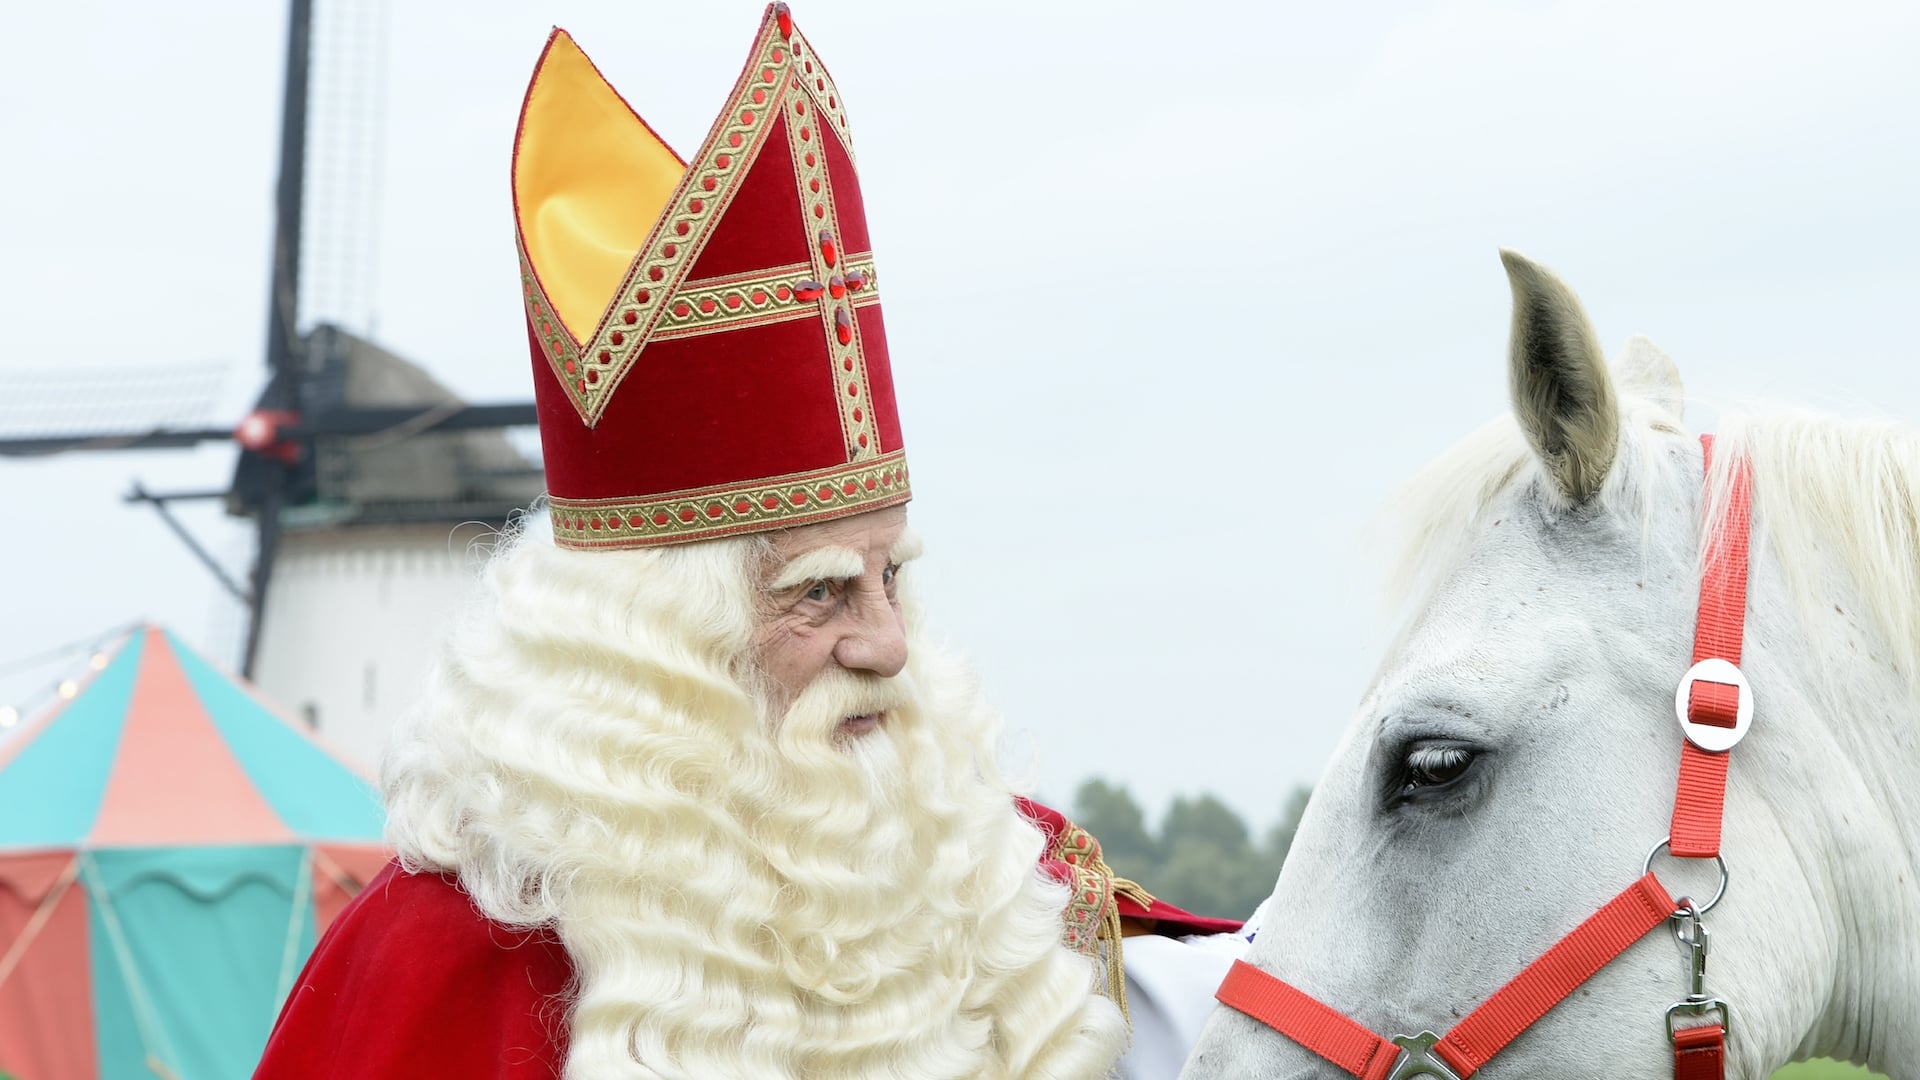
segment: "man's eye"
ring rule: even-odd
[[[831,597],[831,588],[829,582],[821,581],[813,584],[805,595],[805,599],[816,602],[825,602]]]
[[[891,587],[900,568],[894,565],[888,565],[883,571],[882,579],[885,586]]]
[[[1425,789],[1443,788],[1456,782],[1466,775],[1475,760],[1474,751],[1459,745],[1440,744],[1415,746],[1407,754],[1404,780],[1400,794],[1405,797]]]

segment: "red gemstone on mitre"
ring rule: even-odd
[[[645,304],[650,301],[650,294],[649,290],[641,289],[636,294],[635,298],[637,303]]]
[[[857,397],[859,392],[859,388],[857,383],[850,383],[847,388],[848,394],[851,397]]]
[[[755,305],[763,304],[766,300],[768,295],[764,290],[756,289],[749,296],[749,301]]]
[[[840,344],[845,345],[851,344],[852,338],[852,331],[851,322],[844,308],[837,308],[835,314],[835,325],[836,336]]]
[[[649,267],[648,274],[650,279],[657,282],[664,276],[664,272],[662,268],[658,266]]]
[[[713,192],[717,187],[717,180],[713,177],[709,176],[702,179],[702,186],[706,191]]]
[[[678,301],[673,306],[672,311],[675,316],[683,318],[691,313],[691,307],[686,301]]]
[[[610,350],[603,349],[598,352],[598,358],[601,364],[607,364],[611,362],[612,356]]]
[[[864,484],[867,491],[874,491],[878,483],[874,477],[870,476],[865,479]]]
[[[632,528],[639,529],[644,526],[644,519],[638,515],[634,515],[628,519],[628,525]]]
[[[669,524],[671,519],[668,514],[664,512],[657,512],[654,516],[653,521],[656,526],[663,527]]]
[[[764,104],[766,98],[766,94],[764,88],[755,88],[751,95],[752,99],[755,104]],[[767,71],[768,81],[770,81],[771,72]]]
[[[800,137],[803,142],[810,140],[810,127],[802,126],[800,130]]]
[[[591,520],[589,524],[591,529],[596,531],[600,530],[603,526],[601,519],[596,518]]]
[[[820,204],[816,204],[813,208],[813,212],[816,218],[824,218],[825,214],[824,206]]]
[[[715,161],[716,168],[725,169],[730,167],[731,159],[729,155],[723,153],[716,156]]]
[[[847,290],[845,280],[837,274],[830,277],[828,284],[830,295],[836,299],[843,298]]]
[[[765,68],[763,71],[763,81],[770,84],[775,80],[775,74],[772,68]]]
[[[697,515],[693,509],[689,507],[682,509],[679,513],[680,520],[684,523],[692,523],[695,519]]]
[[[859,408],[855,408],[853,411],[853,420],[858,423],[863,421],[863,411]]]
[[[631,325],[635,324],[638,320],[638,316],[636,312],[629,310],[623,314],[623,320],[626,324]]]
[[[857,492],[858,486],[854,480],[849,480],[844,483],[842,491],[846,495],[853,495]]]
[[[795,102],[795,113],[804,115],[806,108],[804,100],[799,100]]]
[[[711,314],[716,310],[717,306],[716,302],[710,297],[701,299],[698,306],[702,313],[707,314]]]
[[[822,501],[829,501],[834,495],[834,490],[830,487],[823,486],[818,492],[818,498]]]
[[[858,443],[860,447],[865,448],[869,443],[869,438],[867,434],[863,433],[858,436]]]
[[[607,519],[608,528],[617,530],[622,527],[623,523],[621,519],[617,516],[612,516]]]
[[[735,503],[733,508],[735,513],[744,515],[750,511],[752,506],[750,500],[742,498]]]
[[[675,228],[678,235],[686,235],[690,230],[690,223],[683,221],[677,222]]]
[[[845,281],[848,288],[856,291],[864,288],[868,281],[867,276],[863,271],[851,270],[845,276]]]
[[[795,297],[803,302],[817,299],[826,292],[825,287],[816,281],[804,280],[796,283],[794,293]]]
[[[807,493],[804,491],[794,491],[790,497],[790,502],[795,506],[799,506],[804,505],[807,500]]]
[[[710,519],[717,519],[723,516],[725,509],[720,503],[709,504],[706,510],[707,514]]]
[[[791,289],[783,285],[777,287],[775,291],[776,298],[781,301],[785,301],[791,298],[793,294]]]
[[[783,39],[791,37],[793,26],[791,13],[786,4],[780,2],[775,8],[776,20]]]
[[[843,369],[850,372],[854,369],[854,362],[852,357],[849,356],[843,359]]]
[[[624,342],[624,332],[616,330],[609,335],[609,340],[613,346],[621,346]]]
[[[773,510],[778,508],[780,504],[780,500],[777,495],[768,495],[762,498],[762,507],[768,510]]]
[[[753,124],[755,116],[753,110],[743,110],[741,114],[741,122],[747,124]]]
[[[836,264],[838,253],[837,245],[831,230],[822,230],[819,235],[819,246],[827,265],[831,267]]]
[[[737,148],[741,146],[743,140],[739,132],[729,133],[728,142],[731,147]]]
[[[569,359],[564,362],[565,372],[570,375],[575,374],[576,369],[575,360]]]
[[[725,297],[724,303],[729,309],[736,310],[740,307],[743,301],[742,297],[738,294],[730,294]]]
[[[669,258],[674,257],[677,253],[677,246],[673,243],[667,243],[663,245],[662,252],[664,256]]]

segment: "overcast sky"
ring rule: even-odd
[[[1387,637],[1369,521],[1399,482],[1461,434],[1503,409],[1508,294],[1495,249],[1509,245],[1552,265],[1581,292],[1610,349],[1647,332],[1677,359],[1693,402],[1781,401],[1920,422],[1920,367],[1909,327],[1920,286],[1920,5],[1905,3],[1462,2],[1458,3],[799,3],[794,12],[846,95],[885,295],[888,330],[928,558],[919,565],[934,617],[977,662],[1056,801],[1089,773],[1124,781],[1155,809],[1176,793],[1214,789],[1259,823],[1322,767]],[[34,371],[84,398],[99,368],[215,363],[227,373],[215,419],[236,421],[260,383],[285,12],[270,0],[161,4],[65,2],[10,10],[1,44],[0,385]],[[697,147],[739,68],[762,9],[754,0],[339,3],[363,64],[386,50],[378,146],[360,202],[328,256],[329,308],[475,401],[525,399],[531,387],[513,255],[507,163],[519,101],[550,24],[566,26],[646,119],[684,154]],[[120,503],[134,477],[156,490],[219,487],[229,479],[233,449],[0,462],[0,697],[24,701],[59,671],[5,672],[9,661],[137,617],[161,620],[227,664],[236,656],[239,613],[150,511]],[[204,505],[182,514],[238,575],[249,561],[247,531]]]

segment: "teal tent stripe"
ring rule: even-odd
[[[228,747],[271,808],[294,833],[304,838],[379,841],[384,820],[377,795],[359,776],[287,725],[170,634],[167,638],[193,688]]]
[[[96,902],[90,915],[96,1039],[101,1080],[154,1080],[145,1060],[151,1052],[178,1076],[192,1080],[246,1080],[257,1063],[280,1006],[279,981],[290,920],[296,932],[295,972],[311,950],[313,939],[311,900],[295,918],[294,903],[305,850],[297,846],[107,849],[92,853],[98,884],[105,890],[125,944],[125,960],[114,947],[105,906]],[[147,1028],[143,1035],[139,1010],[144,1010]]]
[[[145,634],[136,633],[108,666],[0,772],[0,847],[43,847],[78,844],[92,829],[113,767],[141,660]]]

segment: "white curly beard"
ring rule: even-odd
[[[392,836],[410,866],[455,870],[486,915],[510,925],[552,925],[577,969],[566,1077],[1090,1078],[1108,1074],[1127,1037],[1117,1009],[1096,992],[1096,966],[1060,943],[1065,890],[1037,870],[1041,834],[1017,814],[991,755],[998,724],[962,671],[910,628],[910,667],[892,680],[835,671],[813,682],[777,722],[768,722],[753,679],[738,674],[751,627],[750,544],[725,541],[630,553],[573,553],[525,540],[494,558],[484,606],[453,645],[428,707],[399,735],[385,774]],[[839,731],[845,717],[884,712],[878,728],[850,739]]]

